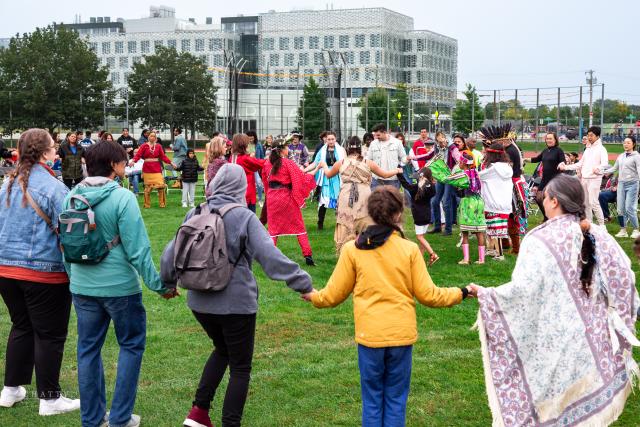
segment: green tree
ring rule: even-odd
[[[454,123],[454,127],[457,131],[468,134],[472,131],[472,123],[477,130],[482,124],[485,117],[485,111],[481,106],[479,102],[479,97],[475,88],[471,85],[467,83],[467,87],[464,92],[465,100],[457,100],[455,109],[453,110],[452,117]]]
[[[303,89],[303,93],[297,113],[297,125],[300,130],[309,137],[302,140],[313,145],[317,141],[319,134],[328,128],[327,124],[330,116],[328,109],[327,100],[324,91],[318,85],[314,78],[310,77]]]
[[[217,88],[214,84],[212,76],[208,73],[206,63],[187,52],[178,53],[175,49],[158,46],[154,55],[145,56],[145,61],[134,65],[133,71],[129,77],[129,108],[130,118],[141,121],[145,126],[168,127],[182,127],[191,129],[191,136],[194,137],[196,131],[211,134],[216,126],[217,102],[216,95]]]
[[[387,98],[388,96],[386,90],[378,87],[372,91],[368,92],[365,96],[361,97],[358,105],[361,111],[358,115],[358,120],[361,128],[364,128],[368,133],[372,127],[379,123],[383,123],[386,124],[388,117],[387,118],[388,103]]]
[[[59,127],[66,129],[89,128],[95,127],[103,123],[103,101],[110,102],[114,96],[111,83],[108,79],[108,68],[100,66],[97,56],[79,36],[76,32],[61,26],[56,29],[51,26],[12,38],[7,48],[0,50],[0,126],[8,130],[40,127],[52,130]]]

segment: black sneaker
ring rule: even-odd
[[[305,259],[307,265],[310,266],[316,266],[316,265],[312,257],[313,256],[306,256]]]
[[[437,234],[441,233],[442,229],[443,228],[435,228],[429,231],[427,231],[427,234]]]
[[[323,230],[323,223],[319,223],[317,224],[318,230]]]

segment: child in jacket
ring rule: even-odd
[[[177,170],[182,172],[182,206],[183,208],[195,206],[195,188],[198,181],[198,172],[204,171],[204,168],[200,166],[197,158],[193,149],[188,149],[187,156],[176,169]]]

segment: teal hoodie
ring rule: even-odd
[[[121,243],[111,250],[103,261],[95,265],[88,265],[73,263],[65,263],[70,279],[70,291],[75,294],[96,297],[119,297],[132,295],[141,292],[140,275],[149,289],[163,295],[167,290],[161,281],[151,256],[150,243],[136,198],[131,192],[121,187],[111,179],[100,177],[89,177],[76,186],[67,196],[64,201],[64,210],[69,209],[71,195],[78,194],[83,195],[94,208],[97,228],[96,232],[102,233],[107,242],[112,240],[116,234],[120,235]],[[74,208],[83,208],[83,202],[74,199]]]

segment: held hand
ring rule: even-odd
[[[163,299],[169,300],[177,296],[180,296],[179,292],[177,288],[169,288],[168,291],[161,295]]]
[[[171,162],[172,167],[175,169],[177,169],[177,165],[173,162]]]
[[[406,156],[407,160],[415,160],[416,157],[413,155],[410,154]]]
[[[468,296],[470,297],[477,298],[479,289],[480,290],[483,289],[482,287],[477,285],[473,283],[471,283],[466,287],[469,292]]]
[[[566,170],[566,166],[564,162],[563,163],[559,163],[557,167],[557,169],[561,171],[565,171]]]
[[[134,162],[132,158],[128,163],[129,168],[130,167],[134,166],[135,163]]]
[[[403,174],[404,172],[402,168],[397,168],[396,171],[396,175],[399,174]]]
[[[302,299],[308,302],[311,302],[311,299],[312,295],[316,293],[318,291],[314,288],[311,292],[305,293],[300,295],[301,299]]]
[[[529,158],[524,158],[523,161],[525,163],[531,162],[531,159]]]
[[[599,175],[601,172],[601,171],[599,167],[595,167],[593,170],[593,172],[595,175]]]

